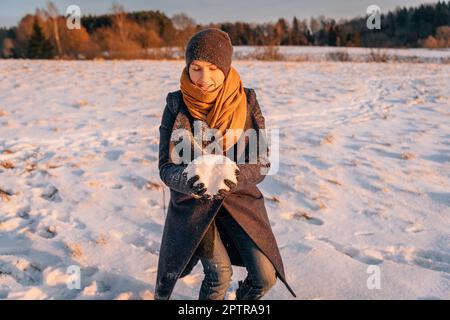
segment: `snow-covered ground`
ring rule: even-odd
[[[280,129],[280,168],[277,175],[269,176],[259,185],[265,197],[271,223],[284,259],[288,280],[300,299],[406,299],[450,298],[450,65],[310,62],[247,62],[234,62],[246,86],[255,88],[268,128]],[[0,61],[0,235],[0,298],[63,299],[151,299],[153,295],[159,249],[164,221],[164,201],[168,201],[168,189],[162,187],[157,168],[159,124],[167,93],[178,89],[182,61],[88,61]],[[203,269],[199,263],[192,274],[178,282],[172,298],[197,299]],[[67,270],[70,266],[81,267],[81,289],[68,289],[67,282],[72,279]],[[291,299],[290,294],[279,280],[265,299]],[[245,276],[245,269],[236,268],[228,297],[232,297],[238,280]],[[380,289],[369,289],[366,281],[372,282],[379,270]]]
[[[347,55],[345,61],[362,62],[370,62],[373,60],[371,56],[379,57],[384,56],[386,60],[390,61],[401,62],[440,63],[450,64],[450,48],[434,49],[417,48],[405,49],[383,48],[347,47],[315,46],[279,46],[277,47],[271,47],[278,53],[281,60],[290,61],[311,61],[318,62],[342,60],[342,53]],[[265,52],[266,48],[261,46],[234,46],[234,60],[256,60],[256,58]],[[149,53],[154,53],[165,56],[182,59],[184,52],[179,47],[166,47],[155,49],[149,49]],[[341,54],[341,59],[338,55]]]
[[[355,47],[346,47],[314,46],[279,46],[276,50],[287,60],[294,60],[323,61],[334,60],[329,57],[330,54],[340,53],[344,53],[348,54],[348,60],[359,62],[371,62],[370,58],[371,54],[380,55],[385,55],[388,60],[393,60],[415,62],[428,62],[437,63],[445,61],[448,65],[450,61],[450,49],[426,49],[422,48],[406,49],[373,48]],[[234,53],[236,58],[251,58],[254,53],[262,52],[263,47],[251,46],[234,46]]]

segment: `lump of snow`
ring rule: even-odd
[[[220,189],[229,190],[228,186],[223,181],[227,179],[237,184],[237,180],[235,172],[238,168],[237,164],[233,161],[225,156],[207,154],[209,155],[203,155],[193,160],[184,171],[187,173],[187,178],[189,179],[197,174],[199,178],[194,184],[194,186],[202,182],[207,190],[205,194],[209,196],[213,196],[217,194]]]
[[[84,288],[83,293],[84,296],[92,296],[97,295],[98,291],[97,282],[95,281],[93,281],[90,286]]]

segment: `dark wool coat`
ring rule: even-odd
[[[159,163],[160,176],[162,180],[170,189],[171,195],[160,248],[155,294],[155,299],[169,299],[177,280],[191,272],[193,267],[198,263],[199,256],[202,252],[200,244],[205,242],[205,236],[211,228],[214,219],[219,210],[225,210],[234,218],[272,263],[276,270],[277,276],[286,286],[295,298],[295,294],[286,281],[282,259],[268,219],[263,196],[257,186],[265,177],[260,170],[262,166],[271,166],[265,162],[238,164],[240,170],[237,189],[222,200],[198,200],[186,193],[179,192],[181,179],[180,175],[186,165],[173,163],[170,151],[174,144],[170,141],[172,130],[179,128],[193,129],[194,118],[190,114],[182,98],[181,90],[168,94],[160,128]],[[248,103],[246,124],[244,130],[251,128],[257,130],[265,128],[265,122],[256,98],[255,90],[245,88]],[[222,239],[230,257],[231,263],[238,266],[244,266],[238,251],[233,243],[232,237],[217,225]]]

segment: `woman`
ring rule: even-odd
[[[295,298],[295,294],[286,282],[282,260],[268,218],[263,197],[256,185],[264,179],[263,169],[271,165],[258,159],[257,163],[238,163],[236,174],[237,184],[226,179],[227,190],[222,189],[218,195],[212,198],[205,197],[206,188],[204,184],[200,183],[198,175],[188,180],[184,172],[187,164],[175,164],[171,156],[174,145],[171,133],[177,129],[185,129],[191,133],[197,120],[211,128],[218,130],[226,136],[226,129],[258,130],[265,129],[264,118],[259,107],[254,90],[243,87],[238,73],[231,65],[233,48],[228,34],[218,29],[210,28],[199,32],[190,39],[186,48],[186,66],[181,73],[180,90],[168,94],[160,128],[159,164],[160,176],[163,182],[170,188],[171,196],[163,233],[159,258],[155,299],[169,299],[177,280],[190,273],[192,269],[200,260],[203,266],[205,276],[200,288],[199,299],[212,300],[224,299],[231,280],[233,265],[246,267],[248,274],[244,281],[239,281],[239,287],[236,292],[236,299],[260,299],[275,283],[278,276]],[[246,137],[244,147],[248,150],[248,141]],[[240,144],[232,144],[235,149]],[[237,137],[231,141],[237,142]]]

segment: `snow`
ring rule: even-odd
[[[394,48],[376,48],[354,47],[313,46],[280,46],[274,47],[282,56],[286,61],[309,61],[320,62],[334,60],[328,55],[336,53],[347,53],[349,60],[357,62],[370,62],[372,54],[383,54],[390,60],[400,62],[440,63],[443,62],[448,64],[450,60],[450,49],[446,48],[433,49],[419,48],[400,49]],[[234,46],[233,55],[233,60],[255,60],[255,56],[259,54],[264,53],[265,47],[261,46]],[[183,59],[184,54],[181,48],[174,47],[163,47],[155,50],[163,52],[154,52],[154,49],[149,49],[149,53],[161,54],[164,56],[169,56],[175,59]]]
[[[264,196],[271,224],[283,257],[288,280],[300,299],[413,299],[450,299],[450,65],[400,63],[278,62],[239,61],[234,63],[245,86],[254,88],[266,120],[266,128],[280,129],[280,160],[278,173],[267,177],[259,186]],[[168,200],[168,190],[159,179],[157,164],[159,136],[158,129],[167,93],[178,89],[183,61],[56,61],[0,60],[0,245],[0,299],[149,299],[153,297],[159,249]],[[180,280],[174,290],[173,299],[197,299],[203,270],[199,263],[190,276]],[[264,299],[292,299],[289,293],[279,281]],[[371,265],[380,268],[380,289],[369,289],[367,285]],[[80,288],[67,287],[70,266],[80,267]],[[245,276],[245,269],[236,267],[228,298],[232,298],[238,281]]]
[[[450,57],[450,49],[427,49],[423,48],[405,49],[380,48],[348,47],[314,46],[279,46],[278,49],[280,54],[288,61],[303,60],[320,62],[330,60],[329,53],[347,53],[350,60],[360,62],[368,62],[372,53],[377,54],[384,54],[389,58],[399,61],[413,61],[427,63],[429,62],[438,63],[442,61],[449,61]],[[263,47],[254,46],[234,46],[234,58],[247,59],[253,59],[252,54],[264,51]]]
[[[229,190],[229,188],[223,181],[227,179],[237,184],[237,181],[235,172],[238,168],[237,164],[227,157],[220,155],[206,154],[198,157],[188,164],[185,170],[188,180],[198,174],[199,178],[194,184],[194,186],[203,183],[206,189],[205,194],[211,197],[217,194],[220,189]]]

